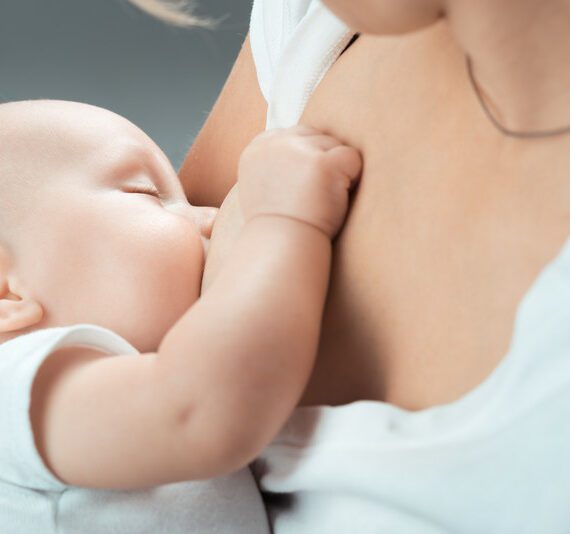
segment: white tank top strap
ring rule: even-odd
[[[309,98],[328,70],[351,40],[354,33],[349,29],[318,0],[255,0],[252,12],[250,31],[250,40],[260,86],[268,104],[267,128],[286,127],[294,125],[298,122]]]

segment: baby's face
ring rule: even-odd
[[[16,207],[12,231],[7,239],[12,275],[44,307],[44,319],[35,328],[81,323],[91,323],[110,328],[124,337],[141,351],[155,351],[165,333],[198,297],[205,255],[205,245],[215,210],[190,206],[175,172],[162,152],[143,132],[126,120],[108,111],[86,105],[62,102],[28,102],[9,104],[0,113],[3,122],[0,129],[8,130],[2,152],[10,155],[11,167],[1,164],[0,169],[15,169],[14,177],[26,185],[10,188],[10,202]]]
[[[401,34],[417,30],[432,24],[440,18],[446,4],[446,0],[322,0],[326,5],[350,27],[356,31],[366,33],[383,35],[396,34]]]

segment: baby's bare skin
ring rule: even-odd
[[[115,331],[145,354],[140,357],[112,357],[82,346],[55,351],[43,364],[34,383],[31,417],[39,452],[55,475],[70,485],[105,488],[138,488],[185,480],[203,479],[227,474],[245,466],[273,438],[299,400],[314,362],[330,266],[331,241],[345,221],[349,190],[361,172],[359,152],[311,128],[297,128],[266,133],[258,137],[242,157],[238,184],[246,222],[215,283],[203,297],[198,297],[204,259],[204,239],[208,236],[213,210],[190,206],[174,171],[158,147],[133,124],[107,111],[79,104],[59,102],[24,102],[0,106],[3,141],[0,165],[6,207],[0,241],[0,342],[38,329],[82,323],[97,324]],[[102,437],[111,447],[99,447]]]

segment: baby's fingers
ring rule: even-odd
[[[342,143],[337,139],[333,137],[323,134],[319,135],[309,136],[303,138],[313,147],[319,149],[323,151],[329,151],[336,147],[340,146]]]
[[[351,147],[344,145],[340,145],[327,152],[327,157],[331,165],[338,169],[341,173],[349,178],[352,186],[360,177],[363,164],[361,155],[359,151]]]

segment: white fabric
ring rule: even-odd
[[[328,70],[348,43],[354,34],[343,23],[318,1],[304,0],[254,0],[250,29],[250,41],[260,87],[268,105],[267,128],[282,128],[296,125],[310,96]]]
[[[95,325],[75,325],[71,327],[43,329],[0,344],[0,533],[5,534],[144,534],[220,533],[268,534],[267,520],[258,491],[249,471],[244,470],[232,476],[209,481],[172,484],[141,491],[117,491],[95,490],[67,486],[54,477],[44,464],[36,449],[29,417],[30,394],[33,381],[40,366],[53,351],[64,346],[84,345],[96,348],[110,355],[138,356],[137,350],[115,333]]]
[[[311,407],[298,409],[277,439],[264,451],[254,469],[265,497],[275,534],[484,533],[519,534],[539,532],[553,534],[570,532],[570,301],[570,238],[555,260],[545,268],[519,305],[510,350],[496,370],[478,387],[454,403],[419,412],[407,412],[382,402],[360,402],[340,407]],[[343,49],[347,38],[340,24],[316,0],[310,5],[304,0],[256,0],[250,33],[259,80],[270,106],[269,126],[289,126],[298,120],[304,104],[334,58],[326,55]]]

